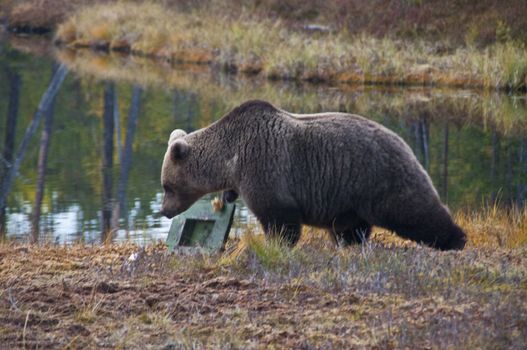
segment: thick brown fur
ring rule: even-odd
[[[187,135],[179,129],[172,133],[164,160],[161,178],[165,191],[162,213],[171,218],[185,210],[204,194],[217,191],[227,191],[225,197],[234,198],[239,195],[259,220],[267,234],[279,234],[292,244],[297,243],[303,224],[326,228],[339,240],[347,244],[362,242],[368,238],[372,226],[380,226],[394,231],[401,236],[442,250],[463,249],[466,239],[464,232],[454,223],[448,210],[440,201],[429,177],[408,146],[399,136],[379,124],[357,115],[334,113],[298,115],[281,110],[264,101],[247,101],[210,126]]]

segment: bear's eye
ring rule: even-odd
[[[163,187],[164,191],[168,194],[172,194],[173,192],[173,191],[169,186],[165,185],[163,185]]]

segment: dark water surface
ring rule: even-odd
[[[39,233],[39,240],[66,243],[75,241],[98,242],[105,238],[146,243],[166,237],[170,221],[157,215],[162,199],[162,191],[159,181],[161,164],[170,132],[176,128],[192,131],[206,126],[240,103],[251,98],[265,99],[282,108],[297,113],[340,111],[361,114],[379,122],[401,135],[410,145],[431,176],[443,200],[452,209],[480,207],[498,201],[500,205],[524,205],[527,194],[527,99],[525,95],[508,95],[503,93],[460,90],[312,85],[278,82],[224,75],[202,66],[174,67],[145,59],[100,55],[85,51],[76,52],[57,51],[41,56],[40,51],[49,51],[47,47],[34,49],[18,44],[0,44],[0,204],[5,203],[0,218],[3,234],[10,238],[29,240],[32,232]],[[236,213],[238,227],[242,227],[251,217],[244,207]],[[59,90],[54,98],[54,85]],[[66,74],[63,83],[60,74]]]

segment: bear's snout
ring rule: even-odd
[[[171,219],[179,213],[177,209],[174,205],[169,205],[169,204],[165,195],[160,212],[160,214],[168,218],[169,219]]]
[[[178,214],[176,210],[170,210],[166,208],[162,208],[160,212],[160,214],[164,216],[169,219],[171,219],[177,215]]]

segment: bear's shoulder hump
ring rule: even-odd
[[[250,100],[243,103],[237,107],[231,112],[234,114],[243,114],[252,112],[275,111],[277,111],[277,108],[275,107],[270,103],[266,101],[260,100]]]

